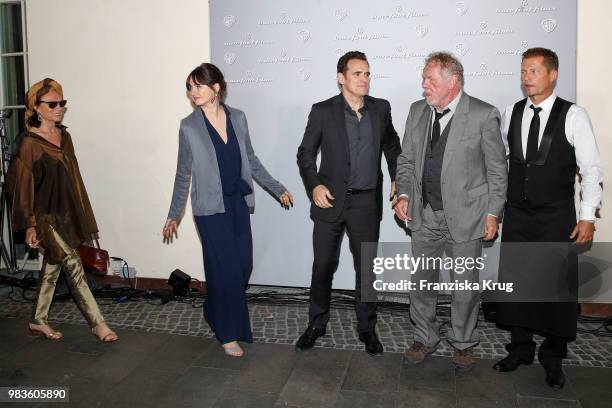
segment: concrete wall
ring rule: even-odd
[[[601,242],[612,242],[612,236],[612,98],[612,84],[607,75],[612,64],[612,56],[610,52],[610,38],[612,34],[612,3],[605,0],[578,0],[577,84],[577,103],[586,108],[590,115],[602,158],[605,172],[603,206],[600,212],[601,217],[596,224],[595,240]]]
[[[63,85],[69,108],[64,120],[73,137],[79,162],[101,232],[101,242],[111,255],[124,258],[137,269],[139,276],[166,278],[174,268],[180,268],[199,280],[203,278],[201,247],[188,209],[177,240],[171,247],[162,243],[161,230],[168,211],[176,162],[179,120],[193,111],[185,93],[185,76],[198,64],[209,59],[208,2],[201,0],[182,0],[179,8],[175,2],[139,0],[28,0],[27,5],[27,21],[30,58],[30,76],[32,83],[49,75]]]

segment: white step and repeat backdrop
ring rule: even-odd
[[[450,50],[462,60],[465,70],[465,88],[468,93],[491,103],[501,109],[523,97],[520,87],[520,55],[527,48],[541,46],[555,49],[561,61],[557,93],[564,98],[576,100],[576,0],[483,0],[434,2],[379,0],[374,3],[338,0],[306,0],[302,1],[270,0],[247,2],[243,0],[210,0],[212,62],[219,66],[225,74],[228,84],[227,103],[246,112],[256,153],[271,173],[295,194],[296,206],[287,213],[261,189],[257,188],[256,213],[252,218],[254,242],[254,270],[250,283],[286,286],[309,286],[312,261],[312,222],[309,217],[309,202],[298,173],[296,154],[312,104],[338,93],[336,82],[336,62],[343,53],[350,50],[362,50],[368,57],[372,74],[371,95],[390,100],[394,122],[401,139],[408,108],[412,102],[422,97],[420,83],[424,57],[433,50]],[[334,288],[353,288],[354,270],[346,239],[334,282]],[[381,242],[408,242],[408,238],[395,222],[390,208],[385,208],[381,230]],[[385,187],[388,193],[390,179],[386,176]]]

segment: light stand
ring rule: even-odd
[[[0,110],[0,136],[1,172],[2,170],[0,185],[0,256],[10,274],[13,275],[18,272],[16,254],[13,238],[13,234],[11,218],[12,211],[7,182],[7,173],[11,157],[9,149],[9,143],[6,134],[6,120],[11,116],[12,110]]]

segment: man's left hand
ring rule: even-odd
[[[584,244],[592,242],[594,234],[595,229],[594,222],[586,220],[580,220],[574,228],[570,236],[570,240],[575,238],[575,244]]]
[[[397,200],[396,194],[397,194],[396,186],[396,182],[394,181],[391,182],[390,195],[389,200],[392,201],[392,207],[394,206]]]
[[[486,241],[490,241],[494,239],[497,233],[499,225],[498,218],[492,215],[487,215],[485,223],[485,227],[483,240]]]

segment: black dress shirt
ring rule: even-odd
[[[350,161],[350,175],[348,188],[358,190],[370,190],[376,188],[378,176],[377,160],[373,146],[373,132],[371,118],[366,104],[358,110],[362,116],[360,121],[356,114],[345,100],[345,121],[349,145]]]

